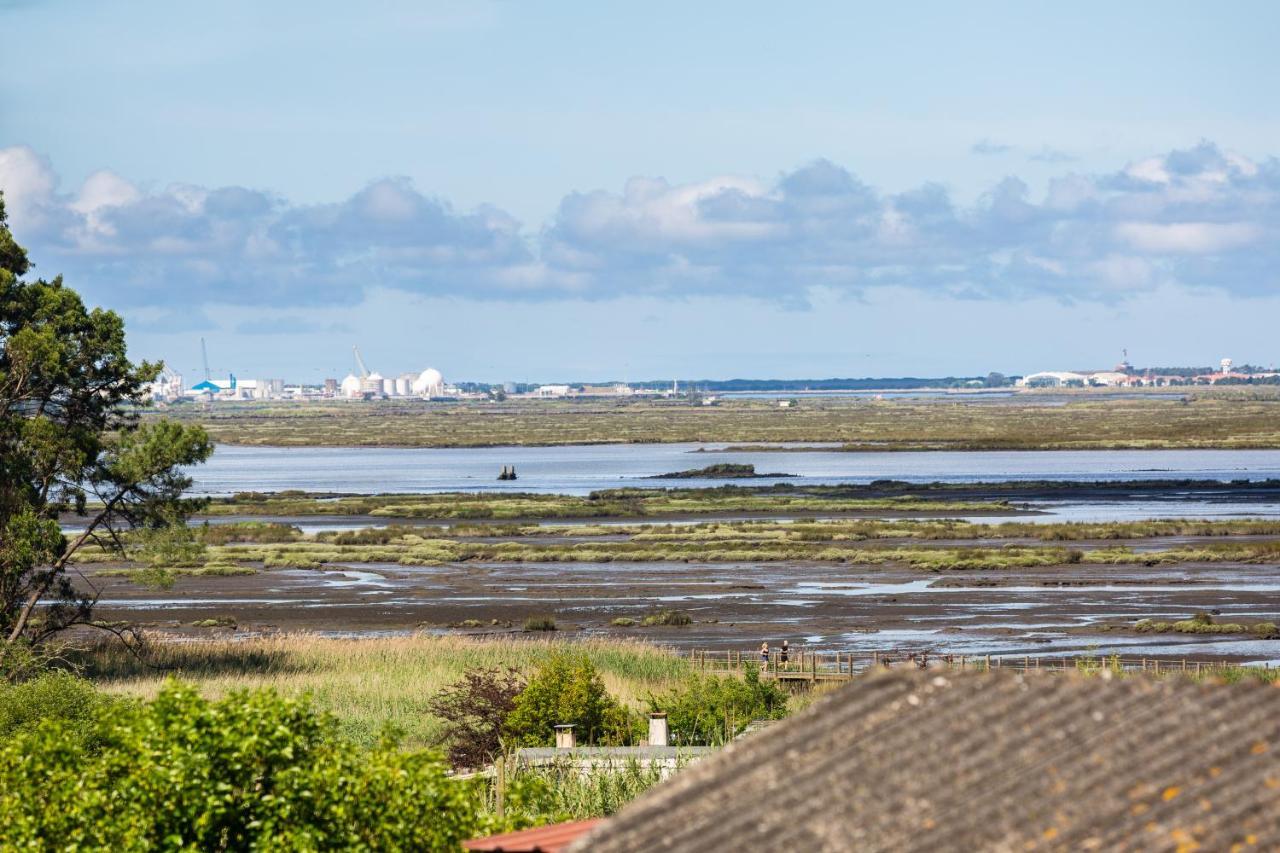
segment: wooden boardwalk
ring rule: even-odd
[[[1178,673],[1194,676],[1208,675],[1224,667],[1223,663],[1166,658],[1140,658],[1113,656],[971,656],[880,652],[862,653],[818,652],[799,648],[790,650],[787,660],[783,660],[778,650],[772,650],[766,662],[757,651],[683,649],[680,656],[688,658],[696,669],[706,674],[743,674],[749,669],[757,670],[762,677],[783,682],[807,683],[848,681],[860,672],[879,667],[908,666],[984,671],[995,670],[1062,672],[1096,672],[1106,669],[1116,671],[1145,672],[1157,675]]]

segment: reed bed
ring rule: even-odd
[[[1209,541],[1199,545],[1140,551],[1126,545],[1082,549],[1053,545],[1006,544],[995,546],[957,545],[885,545],[861,548],[845,543],[821,541],[707,539],[695,537],[657,541],[614,541],[565,543],[513,542],[483,543],[410,537],[382,545],[337,545],[325,542],[307,541],[271,546],[221,546],[209,548],[210,559],[219,565],[248,562],[261,564],[265,568],[322,568],[326,565],[349,563],[392,563],[411,566],[476,562],[483,563],[738,562],[749,563],[804,561],[873,566],[895,565],[929,571],[1005,569],[1077,564],[1118,565],[1159,565],[1194,562],[1237,562],[1260,564],[1280,561],[1280,540]]]
[[[602,491],[586,496],[522,493],[497,494],[457,492],[413,495],[354,495],[336,496],[293,492],[241,494],[212,502],[206,511],[210,515],[253,515],[276,516],[340,515],[368,516],[373,518],[503,522],[542,519],[641,518],[657,516],[702,515],[721,513],[843,513],[847,512],[960,513],[1010,509],[1004,501],[947,499],[944,495],[923,497],[907,496],[858,496],[858,489],[837,490],[728,487],[709,489],[621,489]],[[257,525],[244,533],[255,541],[289,541],[287,534]],[[220,534],[210,533],[210,541],[216,541]]]
[[[286,695],[310,694],[319,706],[335,714],[349,735],[371,744],[388,724],[403,733],[408,746],[435,744],[441,723],[428,710],[429,699],[470,669],[511,667],[526,673],[534,670],[553,650],[568,648],[586,654],[599,670],[611,695],[638,708],[649,694],[665,690],[692,674],[689,664],[669,650],[641,642],[617,640],[482,639],[424,635],[363,639],[328,638],[307,634],[289,634],[245,639],[187,642],[155,639],[140,659],[117,643],[102,644],[79,652],[75,659],[98,686],[109,693],[152,698],[169,677],[196,684],[210,698],[247,688],[272,688]]]

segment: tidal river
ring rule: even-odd
[[[219,446],[209,463],[193,470],[195,494],[222,496],[237,492],[294,490],[351,493],[414,493],[452,491],[518,491],[583,495],[596,490],[629,487],[694,487],[781,482],[804,484],[865,483],[880,479],[962,483],[1016,480],[1103,481],[1149,479],[1259,480],[1280,477],[1280,450],[1023,451],[959,452],[842,452],[834,449],[779,452],[715,452],[725,445],[690,443],[423,449],[381,448],[291,448]],[[1280,504],[1203,500],[1195,494],[1176,494],[1163,498],[1037,504],[1052,513],[1043,520],[1118,520],[1163,517],[1280,516]],[[783,480],[650,479],[664,474],[718,463],[753,464],[758,472],[792,475]],[[519,478],[513,482],[496,480],[504,466],[514,466]]]
[[[1020,451],[949,452],[937,451],[854,452],[824,451],[698,453],[700,449],[715,450],[725,445],[689,443],[420,449],[386,448],[294,448],[219,446],[208,463],[193,470],[196,494],[227,495],[240,491],[274,491],[293,489],[317,492],[380,493],[415,493],[449,491],[517,491],[582,495],[600,489],[646,486],[697,487],[724,485],[725,480],[653,480],[645,478],[722,463],[754,464],[758,473],[789,473],[788,483],[801,484],[866,483],[881,478],[917,482],[974,482],[1012,480],[1252,479],[1280,478],[1280,450]],[[495,479],[504,466],[515,465],[519,480],[508,482]],[[767,484],[780,481],[766,479],[730,482]]]

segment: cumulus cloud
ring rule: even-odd
[[[1274,159],[1258,164],[1206,144],[1129,164],[1111,175],[1066,174],[1052,181],[1043,198],[1033,198],[1026,183],[1010,176],[995,185],[974,205],[962,208],[937,184],[898,194],[877,192],[837,165],[822,160],[780,177],[770,186],[710,182],[689,187],[646,182],[644,192],[598,193],[567,198],[543,238],[542,257],[621,292],[658,287],[669,292],[721,291],[789,300],[818,287],[859,289],[881,285],[919,287],[977,299],[1046,295],[1068,300],[1112,299],[1165,284],[1217,287],[1250,295],[1272,291],[1279,282],[1275,234],[1280,223],[1280,167]]]
[[[882,193],[839,165],[822,159],[767,180],[728,175],[682,185],[647,176],[630,179],[618,192],[603,190],[566,195],[548,224],[535,234],[497,207],[461,211],[397,178],[377,180],[349,198],[329,204],[299,206],[268,192],[240,187],[141,187],[111,172],[98,172],[73,191],[63,192],[51,164],[28,148],[0,149],[0,186],[6,193],[13,226],[44,274],[62,271],[104,303],[162,308],[222,304],[298,307],[355,303],[372,287],[474,299],[613,298],[626,295],[738,295],[804,305],[814,293],[858,293],[881,286],[911,287],[972,299],[1050,296],[1065,300],[1113,300],[1171,283],[1249,295],[1275,291],[1280,263],[1280,167],[1275,159],[1256,162],[1207,143],[1135,161],[1106,174],[1061,173],[1038,195],[1016,176],[997,182],[973,204],[959,205],[941,184],[928,183],[907,192]]]
[[[26,147],[0,149],[0,190],[4,190],[12,226],[45,273],[64,272],[86,282],[97,296],[125,306],[215,303],[288,305],[359,303],[367,286],[381,285],[430,294],[497,295],[515,288],[507,281],[525,266],[537,266],[515,220],[496,209],[456,212],[447,203],[421,194],[405,179],[380,179],[341,203],[294,207],[271,193],[239,187],[207,188],[182,184],[149,191],[107,171],[94,174],[74,193],[61,194],[51,164]],[[554,288],[553,275],[541,278],[541,287]]]

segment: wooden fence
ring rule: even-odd
[[[1065,672],[1083,671],[1096,672],[1105,669],[1145,672],[1157,675],[1179,673],[1196,676],[1207,675],[1225,667],[1223,663],[1182,659],[1108,656],[972,656],[893,652],[849,653],[812,651],[800,648],[790,650],[785,661],[778,650],[771,650],[767,660],[757,651],[692,649],[680,651],[699,671],[710,674],[741,673],[752,667],[768,678],[799,682],[844,681],[865,670],[883,666],[917,666],[921,668],[941,667],[954,669]]]

